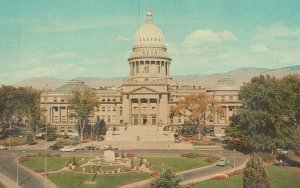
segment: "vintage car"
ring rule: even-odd
[[[225,157],[221,157],[217,163],[217,166],[226,166],[230,164],[230,160]]]

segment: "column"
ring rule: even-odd
[[[142,125],[141,114],[141,100],[142,99],[138,98],[138,124],[141,125]]]

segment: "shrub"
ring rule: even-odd
[[[246,165],[243,176],[243,182],[244,188],[252,188],[256,187],[263,188],[270,188],[270,179],[268,170],[266,165],[264,165],[262,160],[258,155],[254,154],[253,153]]]
[[[66,133],[64,133],[63,138],[64,139],[69,139],[69,135]]]

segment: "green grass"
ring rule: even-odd
[[[85,182],[91,180],[91,175],[75,173],[73,172],[69,172],[67,173],[62,173],[50,174],[49,173],[48,178],[56,184],[58,188],[74,188],[78,187],[83,188],[97,188],[101,187],[112,188],[116,188],[121,186],[124,185],[138,181],[149,178],[150,176],[149,174],[143,173],[128,173],[124,174],[102,175],[98,175],[95,180],[97,182],[94,184],[85,184]]]
[[[163,165],[166,169],[167,167],[173,169],[177,172],[188,170],[199,167],[205,166],[209,164],[208,162],[204,161],[204,158],[198,158],[200,157],[195,158],[191,158],[181,157],[172,156],[170,157],[144,157],[144,159],[151,161],[151,164],[154,169],[160,171],[163,167]]]
[[[60,169],[66,166],[67,162],[71,160],[73,158],[71,157],[67,157],[61,156],[63,157],[48,157],[47,160],[47,171],[55,171]],[[26,158],[22,163],[24,166],[29,168],[35,171],[39,171],[40,172],[44,171],[44,167],[45,161],[44,157],[28,157],[30,158]]]
[[[271,187],[274,188],[280,188],[284,187],[293,188],[299,188],[300,186],[300,168],[292,167],[286,167],[270,165],[269,170],[271,178]],[[243,178],[242,173],[241,175],[237,175],[225,180],[207,180],[199,183],[192,187],[195,188],[226,188],[239,187],[243,187]]]
[[[11,146],[15,146],[22,145],[26,144],[26,138],[24,137],[11,137],[10,140]],[[4,138],[6,139],[1,139],[0,141],[0,145],[10,146],[9,145],[9,138]]]

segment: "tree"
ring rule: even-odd
[[[97,121],[95,125],[93,127],[93,134],[97,136],[104,135],[106,135],[107,128],[104,120],[102,119],[101,121]]]
[[[191,124],[199,127],[199,140],[200,138],[201,130],[204,125],[205,125],[207,118],[211,118],[221,110],[218,103],[213,97],[213,96],[208,95],[205,93],[198,93],[200,94],[195,94],[187,96],[182,100],[179,101],[175,107],[174,105],[171,109],[170,117],[172,118],[176,116],[181,117],[185,117],[189,121],[187,122]]]
[[[251,82],[242,86],[239,95],[242,105],[241,109],[231,119],[231,123],[226,130],[226,135],[231,137],[238,138],[244,146],[250,149],[254,152],[257,151],[272,152],[277,148],[291,148],[295,141],[294,137],[296,130],[299,130],[299,125],[295,121],[295,110],[296,96],[294,92],[278,80],[273,77],[268,76],[252,77]]]
[[[47,126],[47,133],[46,131],[47,137],[47,141],[52,141],[56,139],[56,135],[54,127],[49,124],[45,126]]]
[[[28,145],[32,145],[35,144],[35,140],[34,135],[32,131],[28,131],[26,137],[26,142]]]
[[[252,188],[256,187],[263,188],[270,188],[270,179],[267,167],[268,166],[264,165],[260,157],[255,154],[252,154],[249,160],[246,165],[243,176],[243,182],[244,188]]]
[[[83,139],[83,133],[85,125],[89,123],[88,122],[89,117],[92,113],[95,107],[98,106],[98,98],[95,92],[91,89],[87,87],[82,87],[80,88],[78,87],[71,90],[67,97],[67,101],[70,105],[70,107],[75,113],[78,120],[79,129],[79,133],[82,141]]]
[[[162,172],[158,177],[151,182],[150,187],[153,188],[181,188],[180,181],[181,183],[182,179],[183,178],[176,176],[174,171],[168,168]]]

